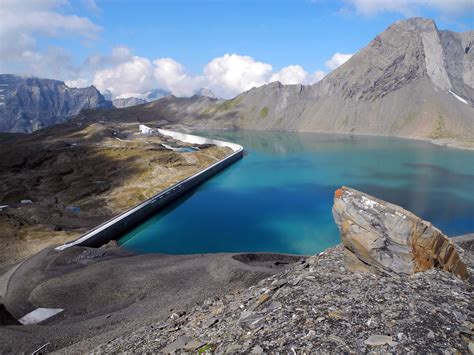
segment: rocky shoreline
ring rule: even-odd
[[[465,282],[450,273],[434,269],[409,276],[396,277],[349,272],[345,266],[343,247],[339,245],[307,259],[278,274],[268,277],[246,290],[213,298],[183,314],[170,314],[167,320],[143,327],[95,348],[94,352],[147,352],[151,351],[176,352],[211,350],[220,353],[250,352],[255,353],[281,351],[286,353],[337,352],[428,352],[469,353],[473,346],[472,278]],[[463,255],[472,273],[474,234],[459,241],[464,248]]]
[[[332,134],[336,135],[347,136],[376,137],[397,138],[398,139],[428,142],[435,145],[454,149],[469,150],[474,150],[474,139],[445,138],[416,137],[405,135],[373,134],[353,132],[349,133],[320,130],[283,130],[287,132],[312,133]],[[182,124],[167,124],[163,126],[168,129],[191,133],[191,134],[195,131],[206,130],[206,127],[197,125],[190,126]],[[212,131],[223,131],[236,130],[235,128],[212,128]],[[278,130],[259,129],[258,127],[251,129],[257,131],[261,130],[266,131],[280,131]]]
[[[149,254],[134,255],[111,243],[100,248],[72,247],[62,251],[48,248],[29,258],[0,278],[0,349],[4,352],[34,352],[39,349],[45,352],[73,353],[78,352],[243,353],[282,352],[294,354],[320,352],[407,353],[474,353],[474,311],[472,307],[474,271],[474,234],[450,239],[430,223],[397,206],[350,188],[343,187],[335,191],[333,214],[340,231],[342,244],[310,257],[265,253],[178,255]],[[54,316],[21,326],[18,321],[40,309],[59,310]]]
[[[153,254],[132,255],[113,245],[98,249],[75,247],[61,253],[48,249],[28,260],[28,264],[13,275],[5,299],[9,310],[21,310],[33,306],[64,307],[64,312],[38,325],[21,326],[10,322],[0,327],[0,348],[6,352],[31,352],[47,344],[43,351],[64,353],[81,352],[168,352],[213,351],[220,353],[283,351],[288,353],[331,352],[429,352],[468,353],[473,341],[472,277],[474,269],[474,234],[453,239],[471,275],[468,280],[462,280],[452,273],[435,268],[412,275],[395,276],[384,274],[356,273],[347,268],[344,258],[344,248],[341,244],[309,258],[270,254],[211,254],[179,256]]]

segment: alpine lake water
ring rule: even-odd
[[[125,249],[139,253],[189,254],[219,252],[272,252],[311,255],[341,242],[331,211],[335,189],[343,185],[348,186],[401,206],[431,222],[449,236],[453,236],[474,232],[474,151],[447,148],[421,141],[393,138],[285,132],[221,131],[217,132],[200,132],[196,134],[238,143],[244,146],[246,153],[244,158],[169,205],[124,235],[119,242]]]

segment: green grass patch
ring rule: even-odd
[[[203,354],[209,352],[213,352],[215,349],[216,348],[215,345],[211,344],[207,344],[198,349],[198,354]]]
[[[430,138],[436,139],[443,138],[450,138],[453,136],[452,135],[446,128],[444,117],[439,113],[438,114],[436,122],[436,126],[432,133],[431,132]]]
[[[341,124],[343,128],[347,127],[349,121],[349,117],[348,115],[342,120]]]
[[[268,115],[269,111],[269,108],[265,106],[266,107],[264,107],[260,110],[260,114],[259,115],[261,119],[265,119]]]
[[[418,115],[417,113],[408,113],[408,114],[404,116],[404,117],[393,124],[392,125],[390,129],[390,133],[395,133],[400,131],[401,129],[415,121]]]
[[[224,101],[224,102],[208,107],[203,113],[203,114],[208,115],[210,115],[222,112],[228,111],[234,108],[243,100],[243,96],[238,96],[233,99]]]

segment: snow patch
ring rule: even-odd
[[[121,99],[136,98],[140,99],[144,98],[146,94],[132,93],[127,93],[120,95],[114,98],[117,99]]]
[[[33,311],[20,318],[19,321],[21,324],[26,325],[36,324],[45,320],[63,311],[64,311],[64,309],[58,308],[59,309],[51,308],[38,308]]]
[[[141,134],[148,135],[155,133],[153,132],[155,131],[151,128],[145,125],[139,125],[139,129],[141,133]]]
[[[469,104],[466,100],[454,93],[453,91],[449,90],[447,91],[454,96],[454,97],[460,101],[465,104]]]

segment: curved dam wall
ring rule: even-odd
[[[112,240],[133,226],[139,223],[162,208],[164,206],[199,184],[203,182],[239,159],[243,157],[243,147],[237,144],[168,130],[160,129],[153,129],[144,125],[140,125],[140,130],[145,134],[150,134],[156,132],[173,138],[180,141],[192,144],[211,144],[222,147],[228,147],[232,149],[233,153],[203,170],[177,183],[148,199],[136,206],[122,213],[87,232],[78,239],[55,248],[57,250],[62,250],[74,246],[79,246],[98,247]]]

